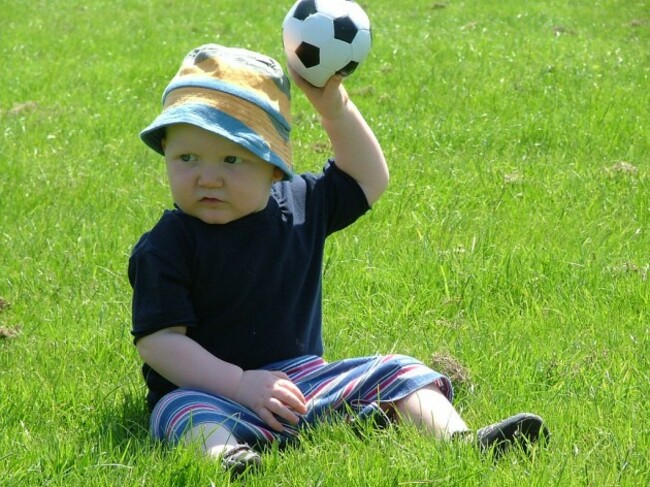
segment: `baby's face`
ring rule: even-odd
[[[281,180],[283,176],[281,170],[257,157],[242,147],[222,137],[189,124],[178,124],[167,127],[165,139],[163,143],[168,177],[174,201],[182,211],[210,224],[225,224],[264,209],[267,205],[272,183]]]

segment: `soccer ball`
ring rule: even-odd
[[[371,31],[368,16],[358,4],[351,0],[298,0],[290,9],[283,22],[283,44],[289,65],[314,86],[323,87],[332,75],[337,74],[347,76],[353,73],[360,63],[366,59],[371,47]]]

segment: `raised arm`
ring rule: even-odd
[[[305,94],[321,117],[321,123],[331,142],[337,167],[347,173],[358,182],[367,198],[369,205],[373,204],[383,193],[387,186],[389,179],[389,172],[383,152],[373,132],[357,108],[351,100],[342,84],[343,76],[333,76],[323,88],[316,88],[304,80],[293,70],[289,68],[294,82]]]

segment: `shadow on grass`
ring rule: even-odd
[[[107,397],[105,401],[97,405],[96,429],[88,433],[96,440],[99,439],[101,445],[109,451],[126,453],[130,450],[145,451],[150,451],[160,446],[150,436],[148,431],[149,413],[143,395],[130,391],[124,394],[117,393],[112,397]]]

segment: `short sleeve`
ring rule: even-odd
[[[357,181],[336,166],[334,161],[330,159],[324,169],[323,176],[317,183],[317,191],[321,192],[327,211],[327,235],[345,228],[353,223],[370,209],[366,196]]]
[[[154,228],[142,237],[135,247],[129,260],[128,273],[130,283],[133,289],[132,314],[132,333],[136,341],[142,337],[168,327],[177,326],[195,326],[197,322],[190,297],[192,278],[191,280],[190,239],[183,232],[182,224],[167,212]]]

